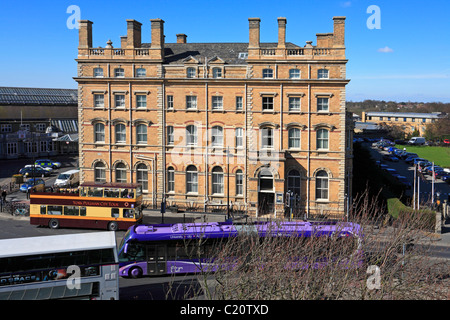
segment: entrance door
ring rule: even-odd
[[[258,211],[259,215],[272,214],[274,211],[274,199],[275,195],[274,190],[274,179],[272,173],[268,169],[263,169],[259,174]]]
[[[166,254],[167,250],[166,249],[167,245],[161,244],[159,245],[151,245],[147,246],[147,271],[148,275],[159,275],[166,274],[166,260],[167,262]]]
[[[274,193],[267,193],[259,192],[258,197],[258,211],[259,215],[273,214],[274,210]]]

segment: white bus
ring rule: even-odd
[[[118,263],[115,232],[96,232],[90,233],[36,237],[0,240],[0,300],[48,300],[59,299],[100,300],[119,300]]]

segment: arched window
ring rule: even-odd
[[[212,194],[223,194],[224,192],[224,176],[223,169],[220,167],[214,167],[212,171]]]
[[[290,128],[288,132],[288,145],[291,150],[291,148],[300,149],[300,129],[296,128]]]
[[[316,200],[328,200],[329,188],[329,180],[328,173],[324,170],[322,170],[316,173]]]
[[[126,128],[125,124],[120,123],[115,125],[115,142],[118,143],[126,143]]]
[[[136,71],[136,77],[146,77],[146,69],[144,68],[137,68]]]
[[[219,126],[216,126],[212,127],[212,146],[223,146],[223,128]]]
[[[293,169],[295,170],[290,170],[288,174],[287,187],[288,191],[290,191],[295,195],[300,195],[300,192],[301,176],[299,172],[300,171]]]
[[[197,193],[198,191],[198,173],[197,168],[193,165],[191,165],[187,167],[186,172],[186,193]]]
[[[127,169],[125,164],[121,162],[115,166],[115,170],[116,182],[122,183],[126,183],[127,181]]]
[[[106,182],[106,167],[104,163],[102,162],[97,162],[94,166],[94,178],[95,182]]]
[[[137,144],[147,144],[147,125],[145,124],[138,124],[136,127],[136,134]]]
[[[172,167],[168,167],[167,172],[167,192],[174,192],[175,190],[175,171],[173,167],[171,166]]]
[[[239,169],[240,170],[237,170],[235,175],[236,179],[236,183],[235,181],[236,187],[236,195],[243,195],[244,191],[243,184],[243,180],[244,174],[243,176],[243,171]]]
[[[137,180],[136,178],[137,183],[142,185],[142,188],[144,192],[148,192],[148,168],[145,164],[141,163],[137,165],[136,170]]]
[[[102,123],[96,123],[94,126],[94,142],[97,143],[104,143],[105,141],[105,125]]]
[[[326,129],[318,129],[317,131],[317,135],[316,139],[317,149],[329,150],[329,131]]]

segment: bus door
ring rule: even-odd
[[[167,244],[159,244],[153,245],[147,245],[147,271],[148,275],[159,275],[166,274],[167,250]]]

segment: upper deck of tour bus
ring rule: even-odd
[[[347,236],[361,238],[361,228],[358,224],[347,222],[326,223],[301,221],[295,222],[265,222],[250,224],[234,224],[227,222],[193,223],[186,224],[144,225],[138,225],[130,227],[126,236],[128,239],[133,238],[139,241],[159,241],[181,239],[210,238],[219,238],[232,237],[243,233],[252,234],[256,234],[261,237],[266,236],[298,236],[303,237],[336,235],[342,237]]]
[[[77,188],[56,188],[48,189],[44,192],[32,192],[30,197],[42,196],[69,197],[77,197],[100,198],[111,198],[135,200],[139,199],[142,195],[142,188],[140,184],[132,183],[108,183],[88,182],[84,182]]]

